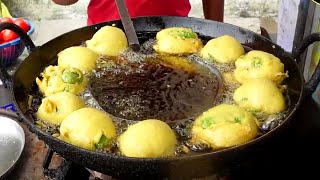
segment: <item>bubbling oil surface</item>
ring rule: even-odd
[[[184,66],[180,64],[171,64],[164,58],[155,54],[152,48],[155,41],[153,38],[143,43],[141,52],[125,51],[120,58],[112,58],[100,57],[97,64],[98,68],[93,74],[90,80],[90,88],[88,88],[82,93],[81,98],[85,101],[87,106],[105,111],[111,115],[116,127],[117,137],[127,129],[131,125],[141,120],[149,118],[155,118],[166,121],[171,127],[176,134],[179,142],[176,148],[175,156],[186,156],[213,151],[207,144],[198,144],[190,143],[192,126],[195,119],[199,114],[210,108],[222,103],[231,104],[235,104],[233,100],[233,93],[241,84],[227,82],[223,82],[222,91],[218,98],[211,93],[217,93],[217,76],[210,71],[210,69],[203,64],[212,64],[221,74],[234,71],[235,65],[217,63],[203,59],[196,54],[185,57],[186,60]],[[39,128],[46,132],[55,136],[59,136],[59,127],[50,125],[35,117],[35,113],[40,105],[42,96],[38,92],[31,95],[32,99],[30,109],[28,112],[35,120]],[[288,112],[288,110],[282,113],[271,115],[253,113],[260,123],[261,134],[268,132],[282,123]],[[118,144],[116,140],[107,149],[99,150],[107,153],[111,153],[115,155],[121,155],[118,148]],[[288,108],[290,104],[289,96],[285,93]],[[185,120],[172,123],[177,119],[183,119]]]
[[[198,115],[207,109],[213,106],[216,100],[221,82],[218,78],[217,74],[211,72],[209,68],[200,65],[193,61],[176,57],[163,57],[159,56],[142,58],[138,58],[139,55],[135,54],[136,58],[132,59],[140,59],[139,62],[135,61],[131,61],[122,57],[113,59],[106,59],[100,62],[105,64],[99,67],[90,80],[90,90],[93,96],[97,101],[102,109],[111,114],[118,117],[131,120],[159,119],[167,122],[186,119]]]

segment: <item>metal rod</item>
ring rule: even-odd
[[[121,18],[122,23],[128,39],[129,45],[134,51],[138,51],[140,48],[140,47],[137,35],[133,25],[133,23],[128,12],[126,5],[124,1],[125,0],[116,0],[116,2],[117,8]]]

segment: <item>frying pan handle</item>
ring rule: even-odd
[[[268,32],[265,28],[261,27],[260,26],[261,35],[266,38],[270,40],[271,42],[272,40]]]
[[[0,32],[3,30],[8,29],[13,31],[20,37],[27,49],[29,53],[30,53],[36,49],[36,47],[28,35],[18,26],[12,23],[6,22],[2,22],[4,23],[0,23]],[[0,78],[3,83],[7,89],[11,90],[12,86],[12,82],[11,77],[3,66],[0,63]]]
[[[36,47],[28,35],[18,26],[12,23],[6,22],[2,22],[4,23],[0,23],[0,33],[3,30],[7,29],[11,30],[17,34],[21,39],[25,45],[29,53],[30,53],[36,49]]]
[[[313,33],[302,40],[293,50],[292,55],[294,59],[298,62],[300,61],[300,57],[309,46],[315,42],[320,41],[320,33]],[[318,64],[315,71],[310,80],[306,83],[305,87],[305,91],[307,96],[312,95],[316,90],[316,89],[320,82],[320,63],[318,63]]]

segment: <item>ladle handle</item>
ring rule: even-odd
[[[320,41],[320,33],[313,33],[302,40],[293,50],[292,55],[294,59],[298,62],[300,61],[300,57],[309,46],[315,42]],[[313,94],[316,90],[316,89],[320,82],[320,64],[319,62],[310,80],[306,83],[305,88],[305,95],[308,96]]]
[[[128,12],[126,5],[124,1],[125,0],[116,0],[116,3],[118,11],[120,15],[121,20],[126,34],[128,39],[129,45],[134,51],[138,51],[140,48],[140,47],[137,35],[133,25],[133,23]]]

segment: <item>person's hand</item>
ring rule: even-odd
[[[77,0],[52,0],[53,2],[59,5],[70,5],[75,3],[79,1]]]
[[[203,4],[203,9],[205,18],[208,19],[223,22],[224,12],[224,0],[202,0]]]

